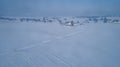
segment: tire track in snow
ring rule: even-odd
[[[32,60],[32,56],[24,56],[24,61],[26,62],[26,66],[35,67],[41,67],[41,64],[39,64],[39,66]]]
[[[59,40],[67,38],[75,35],[80,33],[80,31],[76,31],[78,32],[71,33],[64,36],[60,36],[53,38],[55,39],[49,40],[47,40],[40,42],[35,43],[37,42],[34,43],[33,41],[32,45],[27,46],[20,48],[14,50],[17,52],[22,51],[32,48],[36,47],[40,45],[46,44],[52,42],[56,40]],[[35,45],[36,44],[38,45]]]
[[[26,46],[21,48],[15,49],[16,52],[23,51],[27,49],[29,49],[35,47],[39,45],[45,44],[51,42],[53,40],[44,40],[46,41],[39,42],[35,43],[37,42],[33,43],[31,44],[33,45]],[[33,44],[38,44],[36,45]]]
[[[38,46],[48,44],[46,43],[55,42],[53,41],[64,39],[75,35],[80,33],[80,31],[76,31],[78,32],[75,32],[68,34],[64,36],[58,36],[51,40],[47,40],[40,42],[42,41],[29,43],[30,45],[20,48],[11,50],[12,51],[7,51],[3,53],[0,53],[0,56],[8,54],[15,54],[15,53],[27,50]],[[38,45],[35,45],[36,44]]]
[[[46,40],[44,41],[40,42],[42,41],[40,41],[36,43],[37,42],[33,43],[35,42],[31,43],[28,44],[32,44],[31,45],[20,48],[16,49],[10,50],[0,53],[0,57],[1,56],[8,54],[14,54],[18,52],[23,51],[27,49],[29,49],[37,46],[39,45],[33,45],[36,44],[40,44],[38,43],[43,44],[45,44],[50,42],[52,40]]]
[[[61,64],[59,65],[63,64],[64,66],[65,67],[73,67],[69,62],[68,64],[67,60],[65,60],[65,58],[59,56],[52,52],[54,50],[48,50],[50,51],[46,54],[43,55],[47,58],[47,59],[53,63],[58,65]],[[59,63],[60,64],[58,64],[58,63]]]
[[[56,37],[52,40],[47,40],[40,42],[37,43],[39,45],[34,45],[36,43],[32,43],[34,44],[30,46],[28,46],[18,49],[14,50],[18,52],[19,52],[27,50],[34,47],[48,43],[52,42],[56,40],[60,40],[65,38],[68,37],[66,38],[73,36],[77,34],[79,34],[80,31],[76,31],[78,32],[71,33],[64,36],[60,36]],[[66,59],[59,56],[52,52],[47,52],[50,53],[45,56],[45,57],[53,63],[55,64],[57,60],[57,62],[59,62],[61,64],[65,65],[65,67],[74,67],[70,64],[72,63],[70,63],[66,60],[64,60]],[[29,58],[28,59],[29,61],[28,64],[35,64],[33,63],[32,62],[30,58]],[[54,61],[55,59],[56,61]],[[52,57],[52,58],[51,59],[51,57]],[[54,59],[54,60],[53,61],[53,59]]]
[[[72,67],[72,65],[66,61],[66,60],[61,57],[54,54],[55,55],[52,54],[58,61],[62,63],[68,67]]]

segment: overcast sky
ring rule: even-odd
[[[114,15],[120,15],[120,0],[0,0],[0,16],[94,16],[101,15],[99,16]]]

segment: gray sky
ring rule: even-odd
[[[99,16],[114,15],[120,15],[120,0],[0,0],[0,16],[94,16],[101,15]]]

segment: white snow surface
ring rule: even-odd
[[[32,22],[28,23],[29,22],[23,22],[25,23],[18,21],[17,23],[12,22],[8,23],[7,21],[3,23],[1,20],[0,25],[0,67],[120,67],[120,24],[106,23],[98,22],[100,23],[90,23],[82,25],[76,26],[67,26],[61,25],[58,23],[36,23]]]

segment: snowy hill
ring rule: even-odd
[[[120,67],[120,52],[119,54],[120,48],[120,17],[36,17],[38,18],[30,17],[0,17],[0,67]]]

